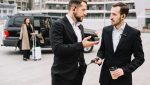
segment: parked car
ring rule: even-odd
[[[49,31],[51,28],[52,22],[53,24],[56,20],[61,19],[57,17],[53,17],[45,14],[17,14],[13,16],[10,16],[10,17],[6,25],[5,26],[4,31],[4,35],[5,37],[3,39],[3,46],[11,46],[15,47],[18,41],[20,33],[20,29],[21,25],[22,24],[25,17],[29,17],[30,19],[30,21],[33,26],[33,27],[38,34],[39,35],[41,35],[44,39],[44,43],[40,44],[42,43],[38,44],[43,48],[51,48],[50,42]],[[93,37],[89,40],[94,41],[99,40],[98,36],[96,35],[95,30],[88,29],[84,29],[84,31],[85,37],[90,36],[91,36]],[[92,51],[94,46],[91,47],[87,48],[86,48],[83,50],[87,53],[88,53]],[[19,45],[18,46],[20,49]]]

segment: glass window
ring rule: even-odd
[[[40,20],[38,19],[34,19],[34,23],[33,21],[35,27],[40,27]]]
[[[9,10],[9,14],[13,14],[13,10]]]
[[[18,27],[21,27],[21,25],[23,22],[24,21],[24,17],[16,17],[14,20],[14,25]]]
[[[11,23],[8,25],[11,25],[15,27],[21,27],[22,23],[23,25],[24,19],[26,17],[20,16],[16,16],[18,17],[14,17],[14,20],[12,17],[12,20],[8,21]],[[31,23],[31,18],[30,21]]]
[[[13,26],[14,17],[11,17],[11,15],[8,21],[8,26]]]
[[[17,2],[17,5],[20,6],[21,6],[21,2]]]
[[[47,17],[41,17],[41,21],[40,21],[42,29],[43,28],[50,28],[50,24],[49,19],[51,18]]]
[[[6,14],[7,14],[7,10],[3,10],[3,13]]]

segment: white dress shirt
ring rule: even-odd
[[[114,53],[116,50],[121,37],[121,33],[122,34],[124,29],[126,25],[126,23],[125,23],[118,29],[117,30],[114,26],[113,29],[112,37],[113,43]]]
[[[81,31],[78,26],[82,23],[79,22],[75,23],[71,17],[70,17],[68,13],[66,16],[69,21],[71,24],[75,33],[77,37],[77,41],[80,42],[82,41],[82,38]]]

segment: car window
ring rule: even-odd
[[[24,18],[28,17],[26,16],[13,16],[15,17],[11,17],[8,22],[8,26],[13,27],[19,27],[23,24],[24,20]],[[30,17],[30,22],[32,22],[30,16],[29,19]]]
[[[14,17],[10,17],[12,18],[9,18],[8,23],[9,28],[10,27],[13,26]]]
[[[62,18],[56,17],[52,17],[51,16],[52,20],[53,23]]]
[[[13,24],[17,27],[20,27],[21,26],[23,22],[25,17],[16,17],[14,20]]]
[[[36,31],[37,29],[39,33],[41,29],[40,30],[41,26],[40,21],[40,17],[34,17],[33,22],[34,28]]]
[[[34,19],[34,26],[36,27],[40,27],[40,20],[38,19]]]
[[[41,24],[43,28],[50,28],[51,24],[50,22],[50,18],[48,17],[43,17],[45,18],[41,18]]]

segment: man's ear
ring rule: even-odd
[[[122,14],[121,17],[121,19],[125,19],[125,14]]]
[[[73,7],[73,11],[75,11],[76,7]]]

